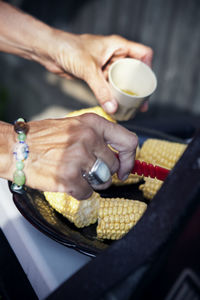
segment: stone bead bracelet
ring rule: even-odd
[[[24,161],[28,158],[29,150],[28,146],[25,141],[26,141],[26,135],[28,131],[28,126],[24,119],[20,118],[14,123],[14,129],[15,131],[18,135],[18,141],[15,146],[14,149],[13,154],[16,160],[16,169],[13,175],[13,182],[11,186],[12,191],[16,192],[22,190],[26,180],[25,174],[23,170],[24,168]]]

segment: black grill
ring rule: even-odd
[[[200,131],[198,131],[188,146],[186,151],[178,162],[149,206],[143,217],[135,227],[122,239],[114,243],[74,275],[47,299],[85,299],[89,300],[100,299],[118,299],[122,300],[135,299],[164,299],[170,291],[175,281],[179,276],[185,267],[191,267],[198,279],[200,272],[200,242],[199,244],[200,233]],[[193,239],[188,242],[186,238],[188,230]],[[195,292],[199,298],[199,290],[195,288]]]

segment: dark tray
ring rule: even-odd
[[[80,229],[76,227],[59,213],[54,210],[46,200],[42,192],[25,187],[25,191],[21,194],[13,193],[13,200],[16,206],[23,216],[34,226],[46,235],[58,242],[68,247],[74,248],[76,250],[89,256],[93,257],[107,248],[114,241],[103,240],[98,240],[96,236],[96,224]],[[129,199],[136,199],[148,203],[138,188],[138,184],[116,187],[112,186],[108,189],[101,192],[102,197],[121,197]],[[131,130],[138,134],[140,146],[147,138],[157,138],[177,142],[185,142],[185,141],[163,133],[153,130],[149,130],[144,128],[140,128],[132,126]],[[9,188],[11,184],[9,181]]]

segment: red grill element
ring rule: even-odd
[[[150,176],[152,178],[156,178],[160,180],[164,181],[168,175],[170,171],[169,169],[166,169],[159,166],[155,166],[151,164],[144,162],[140,162],[139,160],[135,160],[134,168],[133,169],[131,173],[133,174],[137,173],[139,175],[143,175],[146,177]]]

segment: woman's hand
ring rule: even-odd
[[[151,48],[138,43],[132,42],[127,40],[122,37],[116,35],[106,36],[92,35],[88,34],[78,35],[69,33],[53,28],[25,13],[4,2],[0,1],[0,51],[6,52],[21,56],[38,62],[44,66],[50,71],[59,75],[69,78],[75,77],[84,80],[91,88],[100,104],[108,114],[116,113],[117,107],[117,102],[113,97],[107,79],[107,72],[111,63],[120,58],[127,57],[135,58],[141,60],[151,66],[153,53]],[[142,109],[144,112],[147,108],[146,104]]]
[[[97,158],[101,158],[109,167],[111,174],[117,172],[120,179],[125,180],[133,167],[135,154],[137,143],[137,136],[119,125],[110,122],[95,114],[85,114],[77,117],[58,119],[53,119],[29,122],[29,130],[26,141],[29,146],[29,156],[25,163],[26,185],[44,191],[65,192],[73,196],[78,199],[87,199],[92,193],[92,188],[82,176],[84,172],[88,173],[91,169]],[[108,143],[119,152],[119,159],[117,159],[114,153],[108,146]],[[108,182],[99,186],[99,189],[106,189],[111,183],[111,179]]]
[[[100,104],[106,112],[111,114],[116,112],[117,108],[117,102],[113,97],[107,80],[108,68],[114,61],[120,58],[129,57],[135,58],[141,60],[150,66],[152,62],[153,53],[152,49],[141,44],[129,41],[117,35],[106,36],[90,35],[89,34],[77,35],[68,33],[58,30],[52,30],[52,42],[49,44],[47,60],[41,57],[40,63],[42,64],[50,71],[64,77],[69,78],[75,77],[84,80],[90,87],[94,93]],[[146,103],[141,110],[146,111],[148,107]]]

